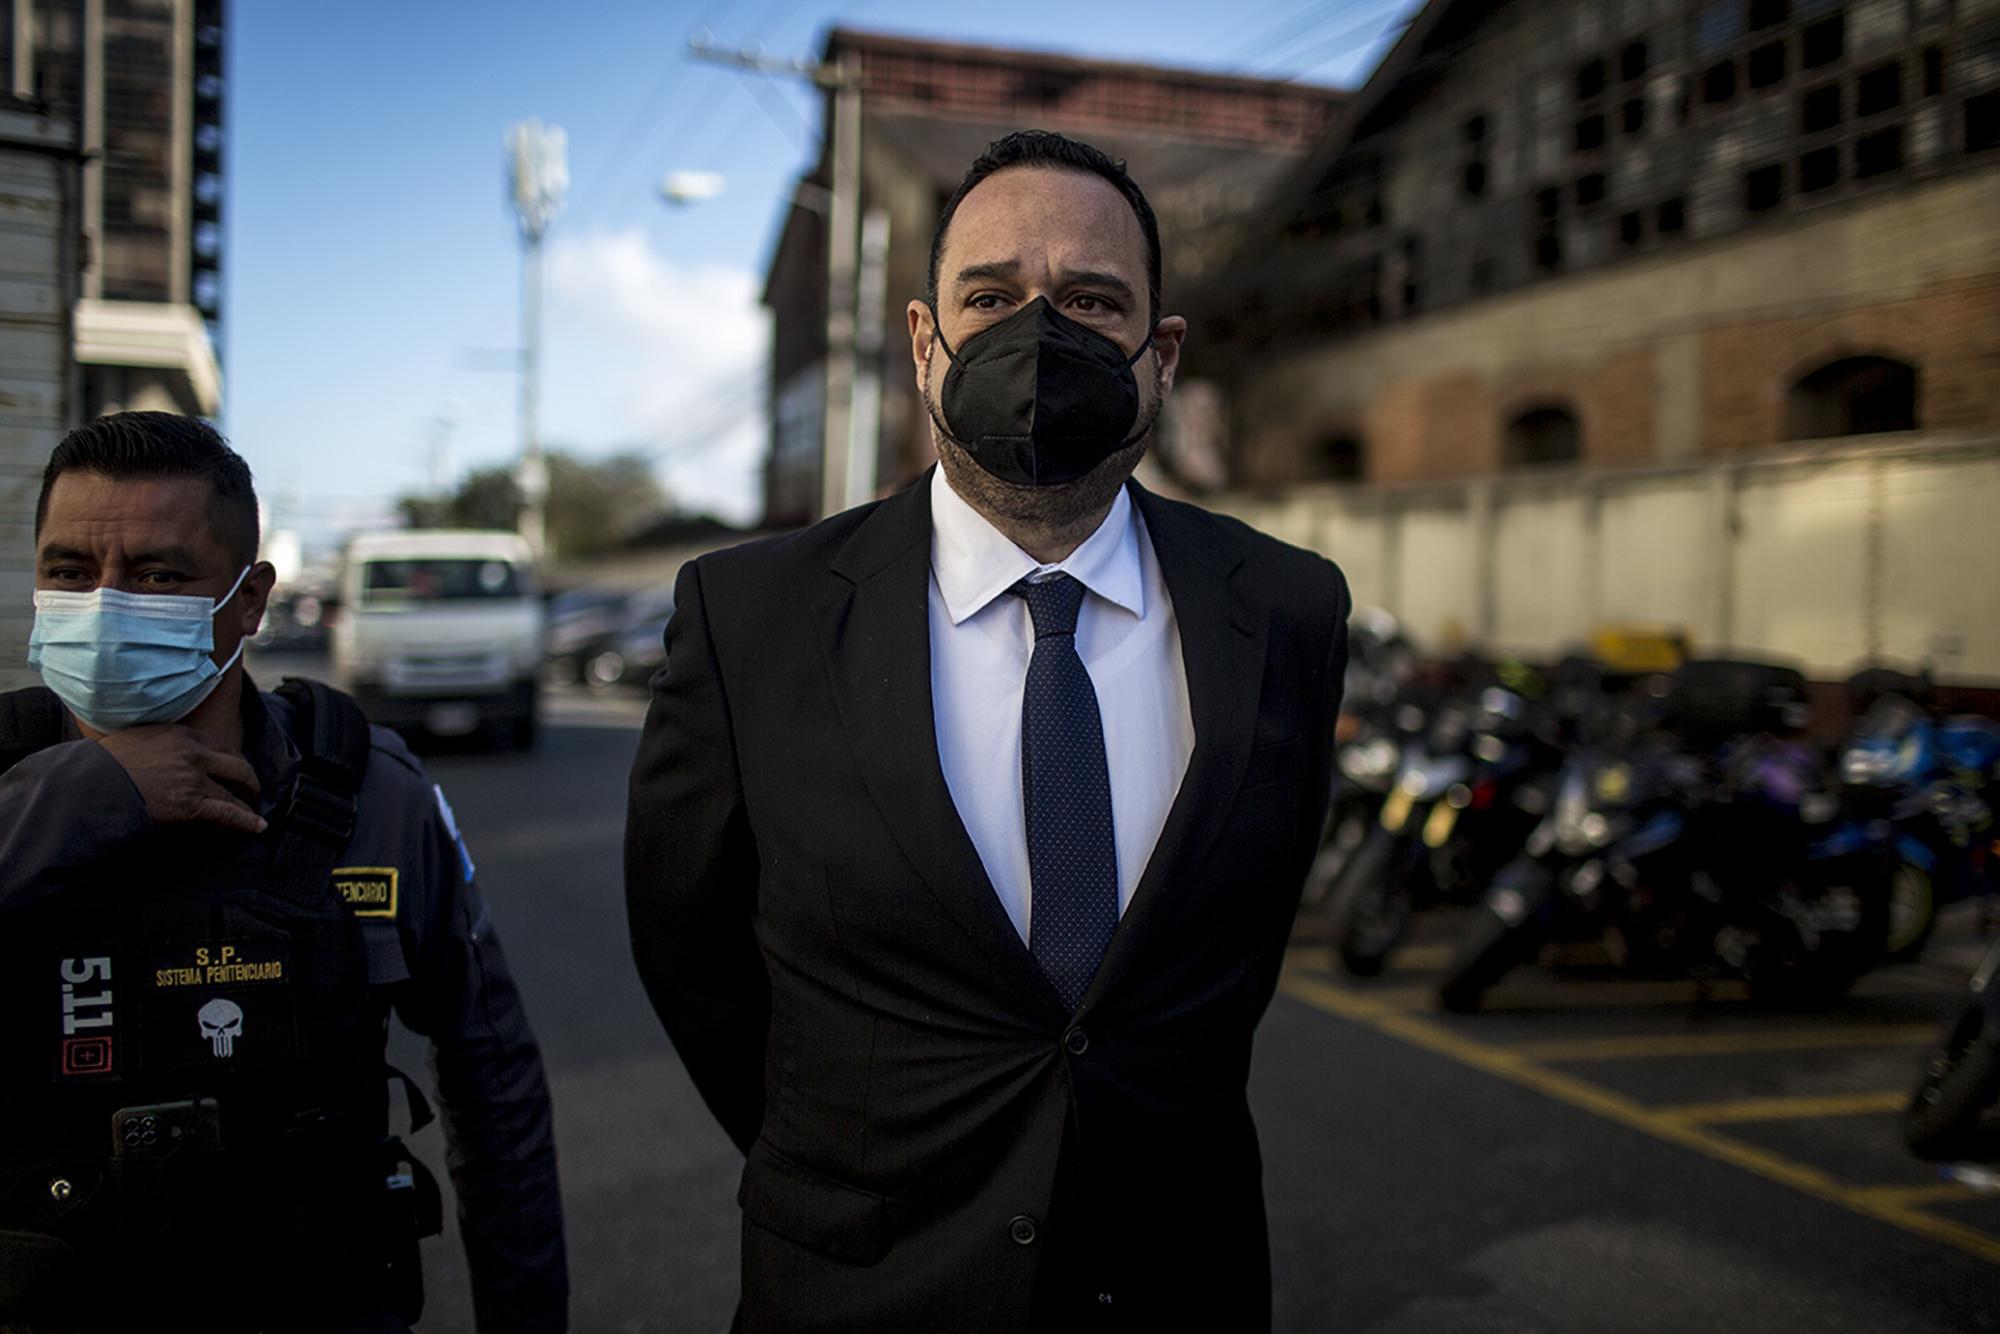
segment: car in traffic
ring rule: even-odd
[[[517,533],[472,530],[415,530],[359,535],[350,542],[342,564],[330,644],[334,681],[356,696],[373,722],[404,729],[420,728],[438,736],[464,736],[483,731],[515,749],[528,749],[535,740],[545,616],[529,547]]]

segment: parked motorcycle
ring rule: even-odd
[[[1921,1075],[1903,1119],[1903,1136],[1912,1153],[1929,1160],[2000,1161],[2000,1028],[2000,937],[1995,938],[1970,982],[1969,995],[1945,1023],[1936,1044],[1926,1057]]]
[[[1992,804],[2000,781],[2000,726],[1985,718],[1964,716],[1935,720],[1909,698],[1888,694],[1877,699],[1840,746],[1837,763],[1848,801],[1856,810],[1893,826],[1897,857],[1891,888],[1886,950],[1889,959],[1904,960],[1920,955],[1943,907],[1966,898],[1993,895],[1996,887]]]
[[[1752,663],[1696,662],[1674,673],[1664,731],[1651,729],[1641,708],[1613,716],[1638,732],[1626,745],[1597,743],[1573,751],[1558,780],[1554,808],[1492,885],[1439,990],[1447,1009],[1472,1010],[1500,978],[1552,941],[1613,939],[1634,968],[1685,973],[1725,968],[1745,977],[1761,999],[1790,1001],[1821,1000],[1840,994],[1878,958],[1885,927],[1891,844],[1882,822],[1844,817],[1811,749],[1784,736],[1803,723],[1805,683],[1795,671]]]
[[[1348,972],[1364,976],[1378,973],[1407,932],[1414,913],[1432,902],[1475,895],[1512,856],[1547,808],[1548,788],[1535,780],[1554,771],[1558,755],[1546,735],[1539,732],[1528,699],[1513,689],[1493,683],[1470,694],[1449,699],[1437,711],[1421,744],[1406,744],[1395,781],[1381,802],[1374,826],[1345,863],[1330,894],[1329,923],[1335,951]]]

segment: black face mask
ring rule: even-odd
[[[1129,358],[1115,342],[1057,312],[1039,296],[1016,313],[966,339],[955,352],[944,340],[940,324],[936,337],[951,360],[940,391],[941,429],[986,471],[1002,481],[1027,486],[1059,485],[1081,478],[1108,457],[1136,442],[1152,428],[1152,414],[1139,423],[1140,392],[1132,368],[1151,344],[1150,338]]]

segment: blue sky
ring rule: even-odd
[[[224,426],[251,463],[277,520],[324,544],[345,527],[380,520],[393,496],[427,486],[440,440],[448,474],[511,459],[518,446],[517,379],[493,366],[517,342],[518,244],[503,190],[502,136],[512,122],[534,116],[567,132],[572,183],[567,210],[550,232],[542,423],[544,440],[591,456],[634,447],[658,451],[660,478],[685,505],[751,518],[763,435],[757,393],[767,327],[756,300],[783,198],[815,151],[819,105],[809,89],[688,61],[687,37],[702,27],[729,46],[759,43],[772,57],[814,56],[832,25],[1347,84],[1378,60],[1409,0],[1251,0],[1224,6],[1179,0],[1033,0],[953,8],[895,0],[552,4],[515,0],[354,0],[342,4],[239,0],[231,6]],[[668,170],[718,171],[728,179],[721,197],[676,209],[655,188]]]

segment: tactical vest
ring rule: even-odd
[[[333,890],[331,871],[351,836],[370,747],[367,722],[351,699],[316,683],[288,679],[279,689],[295,710],[302,755],[292,790],[273,824],[270,870],[258,885],[195,883],[170,865],[107,867],[103,882],[0,907],[0,1319],[51,1329],[203,1328],[238,1333],[337,1326],[343,1313],[390,1309],[413,1321],[422,1307],[415,1239],[441,1230],[437,1184],[388,1131],[389,1081],[400,1078],[410,1094],[413,1131],[431,1118],[420,1093],[385,1063],[386,1007],[369,994],[362,928]],[[62,709],[42,691],[0,698],[0,768],[62,738]]]

